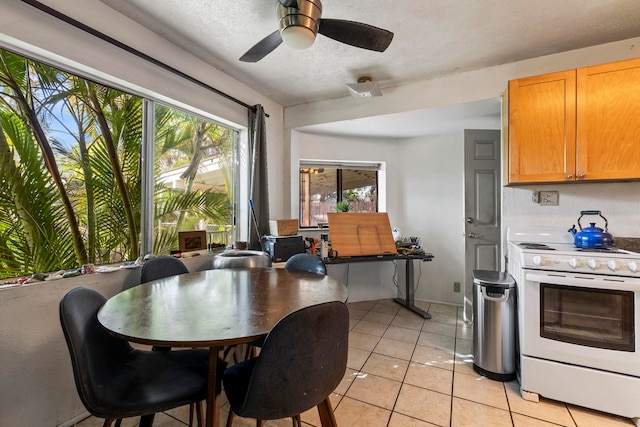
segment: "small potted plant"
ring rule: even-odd
[[[339,212],[349,212],[350,208],[350,204],[348,202],[344,201],[340,201],[336,203],[336,211]]]

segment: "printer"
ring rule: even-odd
[[[285,262],[292,256],[296,254],[305,252],[305,244],[302,235],[286,236],[276,236],[266,235],[262,237],[263,243],[263,248],[270,256],[273,262]]]

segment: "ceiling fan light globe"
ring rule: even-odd
[[[289,47],[299,50],[307,49],[314,43],[316,34],[308,28],[301,26],[290,26],[281,30],[281,36],[284,43]]]

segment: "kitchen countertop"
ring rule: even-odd
[[[619,249],[627,250],[632,252],[636,252],[640,253],[640,238],[624,237],[614,237],[614,246]]]

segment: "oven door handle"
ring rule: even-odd
[[[623,290],[628,288],[622,285],[626,282],[623,280],[599,280],[588,277],[574,276],[554,276],[526,273],[526,281],[538,283],[545,283],[559,285],[581,286],[587,288],[613,289],[616,290],[621,289]]]

